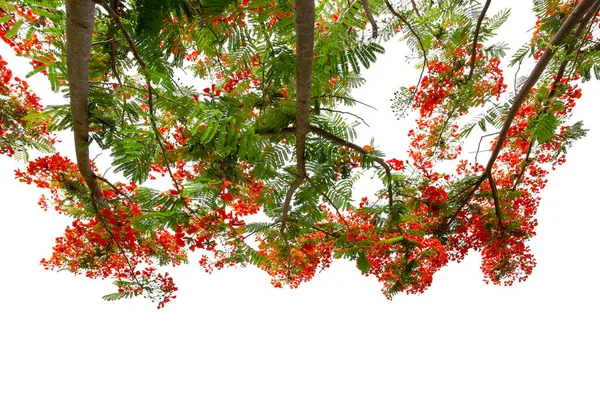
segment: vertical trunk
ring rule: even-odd
[[[89,134],[88,105],[89,87],[88,78],[89,62],[95,13],[95,3],[91,0],[66,0],[67,21],[66,26],[67,72],[70,94],[70,105],[73,123],[74,138],[78,168],[88,187],[93,201],[107,208],[108,204],[102,193],[90,164],[89,151]]]
[[[312,73],[314,50],[314,30],[315,8],[314,0],[294,0],[296,28],[296,123],[297,135],[306,135],[309,128],[309,123],[310,101],[312,82]]]
[[[281,231],[284,235],[291,201],[294,193],[306,178],[305,151],[306,137],[309,131],[309,121],[312,80],[312,73],[314,53],[314,31],[315,9],[314,0],[294,0],[296,43],[296,128],[295,126],[297,176],[287,192],[283,207]]]

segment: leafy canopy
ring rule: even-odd
[[[526,243],[535,233],[537,205],[549,171],[564,163],[567,147],[587,133],[581,122],[568,122],[581,91],[579,83],[600,78],[599,0],[534,0],[533,7],[537,20],[531,38],[510,57],[505,43],[495,42],[494,34],[509,18],[509,10],[488,14],[491,1],[440,0],[389,1],[235,0],[66,0],[0,0],[0,37],[33,66],[29,75],[45,74],[55,92],[63,92],[71,103],[44,108],[26,82],[14,77],[6,61],[0,59],[0,152],[28,163],[16,177],[45,191],[39,204],[74,218],[42,265],[92,277],[111,278],[118,289],[106,301],[143,295],[163,305],[175,296],[176,284],[160,266],[183,264],[194,251],[207,271],[237,265],[254,265],[269,273],[275,286],[298,286],[339,258],[355,260],[361,274],[377,276],[388,298],[399,292],[420,293],[431,284],[434,273],[449,262],[461,260],[471,248],[483,252],[482,271],[487,282],[509,285],[527,278],[536,264]],[[392,102],[397,118],[415,118],[406,161],[377,149],[376,141],[364,147],[354,143],[360,116],[339,109],[343,106],[364,106],[352,91],[365,83],[362,73],[373,64],[391,39],[405,42],[421,75],[414,86],[399,88]],[[77,159],[72,161],[54,150],[56,131],[73,130]],[[486,162],[462,154],[462,144],[469,135],[481,135],[480,145],[493,148]],[[365,171],[379,178],[380,190],[358,201],[354,194],[358,179]],[[522,70],[513,92],[507,92],[502,65],[521,65],[528,58],[531,71]],[[98,153],[111,167],[102,174],[92,160]]]

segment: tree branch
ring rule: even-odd
[[[421,15],[417,6],[414,0],[411,0],[411,3],[413,10],[418,17],[421,17]]]
[[[260,136],[267,137],[273,137],[291,135],[295,135],[296,129],[297,128],[284,128],[278,131],[271,131],[256,133]]]
[[[551,89],[546,99],[546,103],[540,114],[541,115],[545,114],[549,109],[551,101],[556,94],[557,88],[565,73],[569,60],[566,58],[560,65],[555,78],[551,85]],[[513,185],[512,190],[515,191],[524,175],[529,163],[531,153],[535,144],[535,138],[531,138],[529,146],[522,167],[517,176]],[[591,10],[587,14],[579,23],[579,25],[574,35],[577,38],[581,37],[592,17],[596,15],[600,6],[600,1],[597,1],[597,5]],[[565,53],[565,58],[575,51],[575,44],[571,44],[567,49]]]
[[[441,225],[442,229],[446,228],[453,222],[476,191],[487,178],[493,179],[492,169],[508,135],[508,132],[519,109],[527,97],[530,91],[538,80],[554,55],[558,47],[562,45],[571,32],[574,26],[593,8],[599,0],[582,0],[564,22],[559,30],[554,36],[542,54],[529,77],[516,96],[499,133],[499,137],[490,157],[484,173],[478,179],[472,189],[449,219]]]
[[[381,157],[373,157],[370,152],[360,146],[339,137],[316,126],[311,126],[310,131],[324,138],[340,145],[354,150],[359,153],[370,157],[384,169],[388,182],[387,186],[389,210],[391,216],[393,212],[393,197],[391,168]]]
[[[499,226],[502,232],[504,228],[502,220],[502,215],[500,206],[500,202],[497,189],[495,182],[491,173],[490,172],[487,176],[489,182],[493,200],[495,211]]]
[[[385,0],[385,3],[390,12],[399,19],[406,25],[417,40],[423,54],[423,63],[417,83],[415,87],[415,92],[413,98],[414,99],[419,88],[426,68],[429,68],[428,64],[427,54],[423,43],[420,37],[413,28],[406,18],[396,11],[388,0]],[[402,114],[407,109],[408,105],[407,107],[402,109]],[[416,10],[416,6],[413,2],[413,6]],[[418,10],[417,13],[418,16]]]
[[[498,141],[492,152],[486,168],[486,173],[491,173],[494,164],[504,144],[513,121],[519,109],[527,97],[530,91],[538,80],[554,55],[558,47],[562,45],[574,27],[595,4],[597,0],[581,0],[552,39],[540,57],[537,63],[526,82],[525,82],[516,96],[503,124],[499,136]]]
[[[420,37],[413,28],[406,18],[405,18],[399,13],[394,9],[389,0],[385,0],[385,3],[390,12],[399,19],[402,23],[406,25],[417,40],[419,45],[423,53],[424,65],[424,69],[428,64],[426,51],[422,41]]]
[[[182,191],[179,184],[175,178],[170,166],[170,163],[166,153],[162,136],[156,124],[154,116],[153,89],[150,79],[146,76],[146,82],[148,87],[147,91],[150,120],[155,138],[160,147],[163,158],[169,174],[178,193],[181,195]],[[113,19],[129,44],[132,52],[141,69],[146,73],[146,65],[141,56],[134,42],[126,28],[120,19],[119,15],[103,0],[95,0],[98,4],[102,6]]]
[[[476,58],[477,45],[479,35],[483,20],[492,0],[487,0],[479,16],[474,33],[474,37],[471,52],[470,65],[470,69],[467,81],[471,79],[473,75],[475,66]]]

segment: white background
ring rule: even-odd
[[[598,151],[600,147],[597,94],[600,86],[587,84],[573,120],[583,119],[591,132],[568,153],[568,163],[552,173],[540,207],[538,236],[530,242],[539,264],[528,281],[506,289],[483,284],[478,254],[471,254],[462,264],[450,264],[435,276],[432,287],[421,296],[398,295],[391,303],[384,298],[374,277],[364,278],[352,263],[340,262],[297,290],[273,289],[266,274],[255,269],[231,269],[207,275],[195,263],[172,271],[180,288],[177,299],[160,311],[142,299],[106,303],[99,298],[115,289],[110,283],[42,270],[38,259],[49,256],[55,237],[61,235],[69,220],[37,208],[38,190],[12,180],[12,172],[18,165],[5,157],[0,159],[1,216],[0,249],[0,399],[317,399],[600,399],[600,330],[596,324],[600,302],[598,247]],[[372,126],[362,131],[365,140],[374,135],[390,157],[403,157],[410,120],[397,122],[390,112],[389,99],[401,83],[411,84],[416,73],[406,69],[404,55],[390,51],[367,76],[371,83],[356,93],[356,97],[379,108],[379,113],[356,109]],[[523,2],[503,1],[503,6],[517,5],[501,40],[516,40],[513,50],[531,36],[524,31],[534,23]],[[36,91],[44,92],[43,81],[33,80]],[[71,139],[67,132],[62,138],[68,145]]]

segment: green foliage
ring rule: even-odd
[[[88,117],[92,158],[99,147],[112,166],[96,180],[113,210],[123,211],[131,232],[123,233],[122,221],[108,217],[116,236],[146,254],[140,258],[162,265],[186,260],[185,250],[199,249],[212,257],[206,268],[253,264],[271,273],[275,283],[307,278],[331,257],[354,260],[362,274],[374,274],[384,282],[387,296],[425,284],[424,259],[437,251],[435,246],[456,246],[450,258],[461,259],[463,241],[480,250],[496,239],[528,237],[529,223],[512,202],[531,194],[522,188],[537,151],[547,151],[558,157],[587,132],[580,122],[564,127],[578,94],[572,83],[580,75],[584,81],[600,77],[600,48],[597,41],[571,37],[554,49],[554,57],[519,110],[512,129],[501,139],[498,135],[519,96],[505,93],[498,60],[508,54],[508,44],[491,40],[510,15],[510,9],[483,16],[483,1],[446,0],[436,1],[368,1],[380,35],[374,38],[361,0],[317,2],[310,98],[309,132],[298,131],[298,91],[306,82],[297,82],[296,69],[301,42],[296,38],[293,1],[173,0],[136,0],[116,3],[118,19],[97,7],[89,66]],[[387,48],[387,41],[401,39],[411,53],[406,60],[416,66],[419,78],[396,91],[391,105],[399,120],[414,111],[417,120],[411,135],[410,162],[389,159],[398,155],[368,137],[357,140],[357,129],[363,122],[358,110],[346,111],[342,106],[364,106],[352,91],[365,83],[364,74]],[[5,32],[5,40],[43,38],[43,43],[26,51],[35,66],[28,75],[46,74],[53,90],[68,94],[64,6],[59,0],[24,0],[13,3],[30,6],[40,21],[22,17]],[[31,134],[45,124],[54,131],[74,128],[69,105],[50,106],[44,113],[25,116],[13,100],[0,103],[0,121],[18,121],[7,135],[0,136],[0,146],[14,152],[16,159],[28,160],[30,150],[52,152],[51,140]],[[92,203],[84,181],[77,176],[74,163],[52,176],[47,162],[37,166],[45,180],[36,183],[50,190],[57,209],[97,227],[98,204]],[[535,0],[533,10],[540,19],[534,39],[513,53],[510,66],[525,66],[524,60],[540,54],[565,21],[564,2]],[[473,157],[461,149],[468,135],[502,141],[502,151],[514,151],[511,157],[501,157],[491,173],[499,176],[497,190],[490,173]],[[152,291],[159,284],[120,279],[115,283],[121,291],[103,297],[110,301]],[[365,175],[375,181],[373,192],[357,208],[357,186]],[[462,150],[467,159],[453,177],[447,172]],[[117,255],[117,245],[97,246],[97,256]],[[87,258],[76,267],[92,271],[96,265]],[[13,4],[0,0],[3,13],[14,10]],[[11,22],[12,13],[0,18],[1,25]],[[528,76],[515,79],[517,92]],[[594,37],[598,29],[592,26],[585,34]],[[87,239],[102,243],[105,237]]]
[[[560,124],[560,120],[553,114],[548,113],[541,116],[536,123],[532,133],[535,139],[541,144],[543,144],[551,140],[554,135]]]

